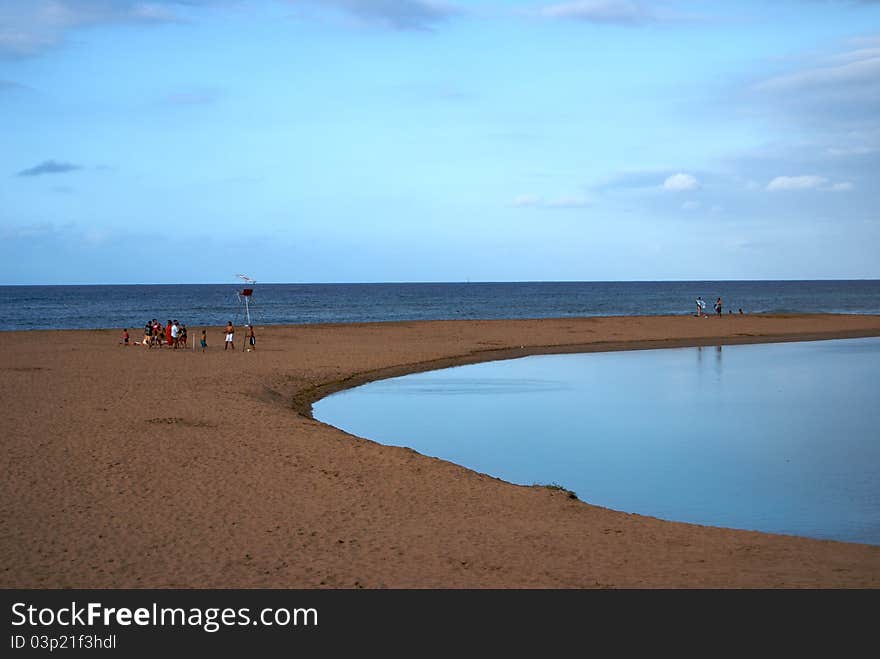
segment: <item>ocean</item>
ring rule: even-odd
[[[809,313],[880,314],[880,280],[803,280],[799,281],[732,281],[421,283],[311,284],[256,284],[246,308],[239,294],[241,284],[0,286],[0,330],[140,328],[150,319],[177,320],[191,327],[224,325],[228,320],[239,326],[250,320],[255,325],[335,323],[457,319],[499,319],[643,315],[693,315],[697,295],[705,299],[709,314],[717,296],[724,300],[724,313]]]

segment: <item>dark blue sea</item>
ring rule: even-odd
[[[334,323],[450,319],[498,319],[599,316],[693,314],[697,295],[706,300],[709,314],[715,299],[722,296],[726,311],[750,313],[835,313],[880,314],[880,280],[823,280],[815,281],[569,282],[441,283],[302,284],[257,284],[246,308],[238,284],[170,285],[0,286],[0,330],[143,327],[147,319],[178,320],[190,326],[218,326],[232,320],[237,326],[245,323],[249,314],[254,325]]]

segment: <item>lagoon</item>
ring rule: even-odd
[[[377,381],[329,396],[314,404],[314,418],[351,433],[388,445],[404,446],[521,485],[559,484],[590,504],[675,521],[880,545],[880,386],[880,338],[724,346],[536,356],[457,367]]]

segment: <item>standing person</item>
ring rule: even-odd
[[[207,347],[206,331],[204,328],[201,333],[201,335],[200,344],[203,352],[205,351]]]
[[[230,348],[234,351],[234,329],[231,321],[228,321],[225,330],[225,336],[224,351]]]
[[[722,314],[722,301],[721,297],[718,297],[714,305],[714,310],[715,308],[716,314],[720,317]]]
[[[705,316],[705,309],[706,305],[704,301],[701,296],[697,296],[696,301],[697,317]]]
[[[255,350],[255,346],[256,340],[253,325],[249,325],[249,329],[247,337],[248,345],[248,351]]]
[[[152,323],[148,320],[144,327],[144,336],[143,343],[146,347],[151,348],[152,346]]]
[[[178,342],[184,349],[187,348],[187,330],[186,325],[181,323],[179,326],[179,331]]]
[[[172,324],[170,330],[171,343],[173,348],[177,350],[179,340],[180,332],[180,328],[177,320],[175,319]]]
[[[172,321],[169,319],[165,328],[165,340],[167,345],[172,345],[173,341]]]

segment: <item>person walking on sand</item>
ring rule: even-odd
[[[718,297],[714,305],[714,309],[715,309],[717,315],[720,317],[722,316],[722,298]]]
[[[255,351],[255,346],[256,340],[253,325],[249,325],[249,330],[247,335],[248,351]]]
[[[200,345],[203,352],[205,351],[207,347],[206,331],[204,328],[201,333]]]
[[[231,321],[228,321],[226,327],[225,332],[225,336],[224,351],[230,348],[234,351],[234,329]]]

